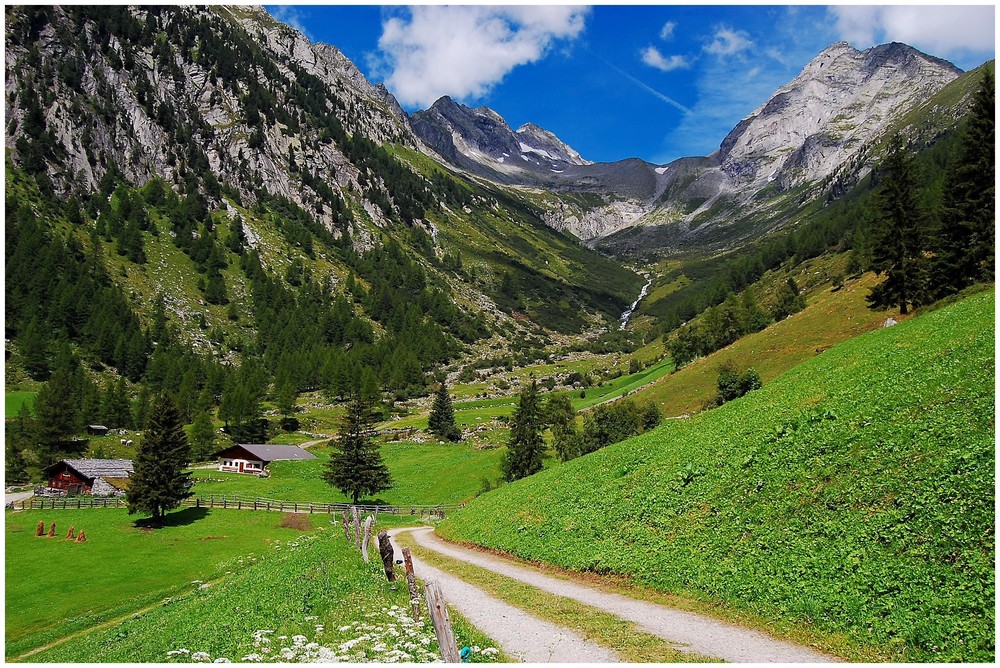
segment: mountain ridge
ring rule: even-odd
[[[631,228],[660,228],[665,223],[681,232],[685,244],[696,243],[702,231],[734,223],[730,216],[713,214],[712,207],[724,202],[759,210],[758,195],[767,188],[775,195],[822,181],[851,162],[864,147],[880,138],[905,111],[922,103],[963,72],[949,62],[896,42],[859,51],[845,42],[836,42],[819,53],[792,79],[741,121],[721,140],[719,148],[706,156],[689,156],[661,166],[634,159],[560,167],[550,163],[548,173],[518,164],[518,168],[500,170],[477,152],[461,150],[460,128],[451,126],[451,146],[443,146],[432,115],[417,111],[414,132],[435,152],[464,170],[505,183],[570,192],[591,192],[605,196],[605,204],[588,209],[560,206],[558,211],[548,211],[546,218],[555,228],[567,230],[589,243],[613,251],[623,249],[612,240],[604,245],[605,238]],[[856,177],[870,169],[870,160],[855,167]],[[631,173],[630,184],[621,184],[621,173]],[[692,174],[693,165],[700,165],[700,173]]]

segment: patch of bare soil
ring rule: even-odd
[[[313,527],[308,514],[284,513],[281,521],[278,526],[281,528],[289,528],[301,531],[310,531]]]

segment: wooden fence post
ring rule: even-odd
[[[364,534],[361,547],[363,558],[365,563],[369,563],[368,548],[371,538],[371,530],[374,519],[370,514],[365,520],[364,525]]]
[[[343,526],[346,540],[349,541],[351,540],[351,533],[350,529],[351,523],[349,511],[345,510],[342,516]]]
[[[427,604],[444,662],[451,663],[460,663],[461,659],[454,636],[446,605],[439,586],[435,580],[425,584],[425,593]]]
[[[386,577],[389,582],[394,582],[395,578],[393,562],[393,549],[387,532],[384,530],[378,533],[378,538],[380,555],[383,562]]]
[[[356,548],[361,549],[361,528],[360,513],[357,506],[351,506],[353,522],[353,528]]]
[[[420,621],[420,605],[419,592],[416,584],[415,577],[410,550],[407,546],[401,549],[404,560],[406,578],[410,594],[413,621]]]

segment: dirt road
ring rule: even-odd
[[[471,623],[488,634],[511,657],[526,663],[604,663],[617,662],[618,658],[613,652],[585,639],[573,632],[541,619],[495,598],[486,592],[427,564],[413,555],[414,571],[424,581],[437,581],[440,585],[447,603],[459,612]],[[394,544],[395,559],[402,559],[400,548]],[[389,532],[392,536],[409,529],[396,529]]]
[[[448,544],[433,535],[433,528],[409,530],[419,546],[528,584],[550,593],[569,598],[633,622],[639,630],[658,636],[687,651],[732,662],[755,663],[814,663],[833,662],[838,660],[814,650],[775,639],[763,633],[738,627],[715,619],[620,595],[600,591],[585,585],[550,576],[494,556]],[[532,626],[540,621],[522,621],[519,616],[531,617],[522,611],[510,612],[510,607],[479,590],[474,602],[466,603],[464,592],[454,578],[415,560],[415,571],[421,579],[452,578],[442,584],[447,600],[474,624],[496,640],[512,656],[522,656],[532,642],[528,638]],[[548,661],[608,662],[616,660],[610,657],[600,658],[595,654],[593,659],[523,659],[531,662]],[[503,640],[498,629],[498,619],[504,619]],[[491,607],[497,604],[507,608],[502,612],[492,612]],[[482,624],[465,610],[476,612]]]

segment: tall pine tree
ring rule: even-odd
[[[530,382],[521,392],[518,405],[513,416],[508,448],[502,463],[502,472],[505,479],[509,482],[531,475],[541,470],[545,447],[542,435],[545,425],[543,420],[538,390],[536,381],[533,377]]]
[[[167,394],[161,394],[154,403],[150,411],[147,428],[137,450],[126,496],[129,514],[139,513],[150,515],[155,524],[162,524],[166,512],[179,507],[182,501],[192,495],[190,473],[185,471],[190,459],[190,446],[182,425],[179,413],[172,399]]]
[[[867,296],[870,308],[883,309],[898,306],[901,314],[907,314],[911,305],[918,305],[924,300],[927,269],[925,255],[924,216],[917,201],[917,181],[914,167],[899,134],[894,134],[890,139],[887,155],[881,166],[882,185],[875,202],[875,218],[872,233],[872,250],[871,267],[878,275],[886,277]]]
[[[941,297],[956,292],[978,280],[993,280],[995,273],[995,88],[993,68],[984,67],[982,77],[969,114],[967,128],[958,151],[957,160],[948,173],[943,198],[943,208],[941,226],[937,236],[933,269],[934,296]]]
[[[435,396],[428,422],[428,431],[448,441],[461,441],[461,432],[456,425],[452,403],[446,383],[442,382]]]
[[[337,439],[331,442],[333,451],[322,475],[329,484],[352,498],[354,504],[358,503],[362,495],[372,495],[392,487],[393,481],[380,453],[379,445],[373,441],[375,420],[372,400],[363,392],[355,391],[347,404],[345,414],[342,420]]]

